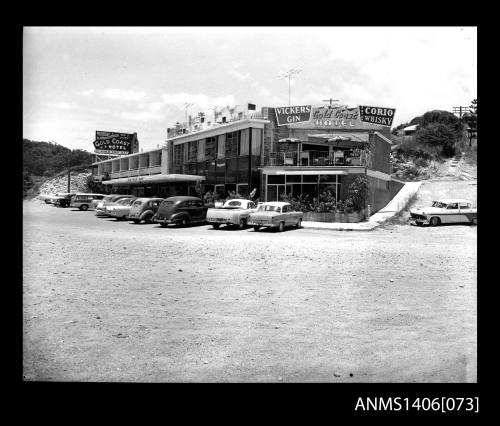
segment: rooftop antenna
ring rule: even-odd
[[[291,77],[301,72],[303,70],[299,69],[291,69],[286,72],[278,77],[279,79],[283,79],[288,78],[289,94],[289,105],[291,105]]]
[[[187,129],[189,127],[188,116],[188,108],[189,108],[195,104],[192,103],[185,103],[185,107],[186,121],[186,125]]]
[[[338,99],[334,99],[330,98],[331,99],[323,100],[321,101],[324,102],[329,102],[329,106],[331,107],[333,106],[332,103],[335,102],[339,102],[339,100]]]

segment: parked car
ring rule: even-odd
[[[44,202],[47,204],[53,204],[56,199],[65,195],[70,194],[61,192],[59,193],[58,193],[50,195],[45,195],[44,198]]]
[[[91,205],[92,201],[98,199],[102,199],[106,196],[104,194],[84,193],[77,193],[71,200],[70,207],[74,207],[78,208],[83,211],[88,210]]]
[[[122,199],[129,198],[135,198],[133,199],[137,198],[131,195],[117,194],[111,194],[113,195],[108,195],[101,200],[98,200],[98,201],[95,207],[95,215],[98,216],[108,216],[108,215],[105,209],[108,206],[114,205],[116,202]]]
[[[251,213],[248,219],[248,225],[253,226],[255,231],[259,231],[260,227],[266,227],[277,228],[280,232],[284,230],[285,227],[294,226],[300,228],[302,223],[303,213],[299,211],[294,211],[291,205],[285,202],[265,202],[259,206],[259,207],[255,212]]]
[[[134,221],[134,223],[140,223],[143,219],[147,223],[153,223],[152,219],[154,215],[158,210],[161,203],[164,199],[162,198],[137,198],[132,204],[130,210],[129,219]]]
[[[427,224],[434,226],[441,224],[456,223],[470,223],[476,225],[477,223],[477,209],[472,207],[472,202],[464,199],[441,199],[439,200],[433,201],[431,206],[415,209],[410,209],[410,216],[409,220],[419,226]]]
[[[224,203],[224,205],[220,208],[208,208],[206,216],[206,221],[211,224],[214,229],[218,229],[221,224],[228,225],[236,225],[241,229],[246,228],[249,215],[256,210],[256,206],[253,201],[245,199],[230,199]]]
[[[100,205],[102,205],[102,203],[109,200],[114,197],[120,196],[120,194],[107,194],[109,195],[105,195],[105,197],[101,199],[97,199],[92,201],[90,208],[95,210]]]
[[[118,220],[127,219],[130,212],[131,207],[132,203],[137,199],[135,198],[122,198],[112,205],[106,206],[105,210],[108,216],[117,218]]]
[[[188,196],[173,196],[165,199],[160,205],[156,213],[153,217],[153,222],[158,223],[163,227],[173,224],[180,226],[185,226],[191,223],[205,223],[207,209],[208,209],[200,198]]]
[[[46,204],[50,204],[52,199],[53,195],[49,194],[39,194],[36,198],[46,203]]]
[[[72,197],[76,194],[72,193],[68,193],[63,195],[55,197],[52,200],[52,204],[56,206],[63,207],[69,207],[71,202]]]

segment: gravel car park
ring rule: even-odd
[[[124,220],[114,223],[85,214],[77,215],[66,209],[53,209],[39,202],[24,202],[23,209],[23,373],[26,380],[58,381],[153,382],[416,382],[476,382],[476,332],[477,226],[429,227],[427,233],[406,223],[386,225],[369,232],[340,232],[302,228],[293,232],[271,233],[247,229],[237,232],[215,232],[210,225],[174,228],[165,233],[156,226],[137,226]]]

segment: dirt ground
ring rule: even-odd
[[[477,382],[476,329],[477,227],[466,225],[423,227],[410,226],[402,219],[368,232],[347,232],[300,229],[278,232],[243,230],[212,230],[208,225],[165,229],[158,226],[96,217],[94,213],[54,207],[37,201],[23,202],[23,320],[23,363],[25,380],[61,381],[158,382]]]

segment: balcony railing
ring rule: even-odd
[[[341,166],[369,166],[369,160],[367,155],[363,153],[358,157],[353,157],[333,152],[333,153],[318,151],[303,151],[299,152],[270,152],[265,155],[264,160],[264,166],[289,166],[304,167]]]

